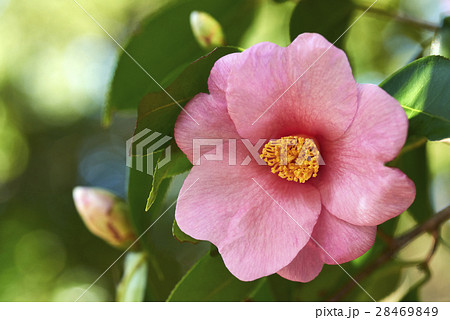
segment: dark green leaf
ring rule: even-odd
[[[410,120],[409,131],[409,136],[418,138],[425,137],[431,140],[438,140],[450,137],[450,60],[437,56],[429,56],[413,62],[395,73],[382,83],[380,86],[400,102],[404,109]]]
[[[354,287],[350,295],[347,296],[346,301],[372,301],[371,296],[377,301],[382,299],[397,289],[401,277],[402,265],[393,261],[381,267],[369,275],[369,277],[360,282],[360,285],[364,288],[365,292],[358,286]]]
[[[298,285],[295,296],[295,300],[302,301],[326,301],[342,286],[349,281],[349,277],[339,266],[333,265],[324,265],[320,275],[310,282],[306,283],[302,283]],[[346,264],[342,267],[348,272],[353,274],[353,268],[351,264]]]
[[[399,221],[400,216],[397,216],[397,217],[390,219],[383,223],[379,226],[379,230],[389,237],[393,237],[397,228]]]
[[[173,235],[178,241],[183,242],[189,242],[195,244],[199,242],[199,240],[197,240],[184,233],[179,227],[175,219],[174,220],[172,228],[172,233]]]
[[[124,265],[124,273],[122,278],[117,288],[117,295],[116,300],[119,302],[139,302],[143,301],[144,296],[146,287],[148,266],[147,265],[146,254],[143,252],[135,252],[131,251],[126,254]]]
[[[164,200],[171,180],[170,178],[164,179],[159,186],[157,197],[148,213],[145,209],[148,193],[152,184],[152,176],[138,171],[131,167],[129,171],[128,196],[128,200],[130,207],[131,219],[136,231],[138,235],[143,235],[139,241],[140,247],[145,250],[148,255],[149,264],[148,265],[149,270],[147,286],[148,299],[155,301],[164,301],[175,284],[179,275],[178,266],[174,260],[159,253],[156,247],[156,244],[151,241],[150,232],[148,229],[160,216],[164,212],[163,209]]]
[[[253,20],[255,12],[259,4],[258,0],[188,0],[181,2],[177,2],[165,7],[151,16],[143,22],[141,27],[124,49],[147,71],[145,72],[125,54],[121,53],[110,89],[109,99],[104,116],[104,123],[108,124],[111,120],[112,112],[116,110],[136,110],[139,102],[146,93],[160,90],[159,86],[145,73],[147,72],[165,88],[185,67],[203,55],[204,51],[198,44],[193,35],[189,21],[190,12],[196,10],[208,12],[222,25],[228,44],[239,46],[241,37]]]
[[[396,166],[402,170],[408,177],[414,181],[416,188],[416,197],[413,203],[408,210],[411,215],[418,223],[422,223],[429,219],[433,215],[434,211],[432,207],[430,196],[430,181],[427,156],[426,155],[426,145],[424,144],[421,146],[411,150],[406,153],[401,155],[396,162]]]
[[[248,299],[248,301],[262,302],[273,302],[277,301],[272,290],[272,288],[269,282],[268,278],[261,278],[263,279],[259,280],[257,285],[253,291],[250,295]]]
[[[333,43],[337,41],[335,45],[339,47],[342,47],[344,36],[342,36],[348,27],[352,17],[355,6],[351,0],[301,0],[296,7],[292,15],[290,25],[290,32],[291,40],[294,40],[299,34],[307,32],[312,32],[321,34],[329,41]]]
[[[284,278],[283,278],[277,274],[276,274],[269,276],[268,279],[271,289],[276,300],[281,302],[284,301],[292,301],[293,294],[293,290],[296,284],[297,283],[295,283]]]
[[[139,105],[138,114],[138,119],[136,133],[146,128],[163,134],[169,136],[173,136],[175,121],[183,106],[197,94],[201,92],[208,93],[207,79],[214,64],[221,57],[231,53],[238,52],[236,48],[225,47],[218,48],[189,66],[167,89],[170,94],[178,103],[176,103],[164,92],[151,93],[145,96]]]
[[[248,282],[243,282],[234,277],[226,268],[220,256],[213,257],[208,253],[194,265],[176,286],[170,295],[167,301],[243,301],[248,299],[257,286],[258,281]]]

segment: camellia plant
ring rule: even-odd
[[[433,276],[429,264],[441,242],[439,229],[450,216],[450,209],[433,206],[429,194],[429,178],[426,148],[428,141],[445,144],[450,135],[450,20],[443,15],[440,26],[402,14],[398,3],[365,5],[356,1],[315,0],[287,1],[191,0],[168,5],[146,19],[131,39],[118,60],[102,123],[108,127],[115,113],[137,112],[136,129],[124,147],[129,172],[127,184],[128,199],[122,200],[104,190],[78,187],[73,191],[76,207],[90,230],[126,254],[122,279],[117,286],[117,301],[379,301],[391,295],[398,301],[419,301],[421,289]],[[391,57],[384,47],[395,44],[394,35],[420,42],[420,48],[397,48],[408,52],[410,58]],[[431,235],[420,260],[406,259],[400,252],[410,243],[427,233]],[[171,220],[174,243],[151,235],[164,218]],[[404,282],[408,268],[418,268],[420,274]],[[172,203],[165,200],[167,194],[179,194]],[[279,22],[291,15],[289,29]],[[363,80],[376,72],[377,76],[365,84]],[[190,263],[182,262],[181,256],[189,256]],[[373,48],[372,67],[367,66]],[[363,37],[356,30],[363,27]]]

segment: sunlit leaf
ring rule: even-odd
[[[400,102],[410,120],[409,131],[409,137],[425,137],[431,140],[439,140],[450,137],[450,60],[437,56],[429,56],[413,62],[395,73],[380,85],[385,90]]]

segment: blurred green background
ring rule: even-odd
[[[131,137],[135,124],[135,116],[116,116],[110,128],[102,128],[100,123],[109,85],[119,53],[118,46],[71,0],[40,0],[32,2],[24,0],[0,0],[0,301],[74,301],[121,253],[88,232],[75,210],[71,190],[78,185],[105,187],[120,196],[125,197],[125,141]],[[408,27],[385,17],[367,14],[349,31],[345,44],[358,82],[379,83],[390,74],[417,57],[434,35],[429,31]],[[125,44],[146,16],[181,1],[134,0],[96,1],[79,0],[80,4],[121,44]],[[245,32],[239,46],[246,48],[258,42],[269,41],[285,46],[289,44],[289,18],[296,3],[262,0],[253,24]],[[439,141],[427,144],[431,177],[430,193],[435,211],[443,209],[450,200],[450,145]],[[184,272],[208,249],[207,245],[179,244],[171,235],[172,209],[151,232],[161,245],[158,249],[175,257]],[[448,264],[450,253],[448,245],[441,244],[431,263],[432,279],[421,290],[421,300],[450,301]],[[414,18],[438,24],[445,10],[450,10],[448,2],[436,0],[416,0],[388,1],[379,1],[378,6],[405,14]],[[82,301],[112,301],[122,268],[120,261],[86,293]],[[431,244],[431,237],[423,236],[403,250],[401,257],[406,260],[414,260],[425,256]],[[417,280],[417,269],[405,269],[399,289],[386,299],[397,300],[402,290]],[[175,199],[182,178],[175,180],[166,207]],[[401,220],[400,231],[414,225],[406,213]],[[450,244],[450,227],[447,222],[442,231],[443,240]],[[373,1],[358,1],[369,6]],[[181,274],[175,273],[174,282]]]

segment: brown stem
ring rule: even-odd
[[[420,28],[435,32],[439,29],[439,26],[435,25],[431,23],[419,20],[405,16],[394,13],[389,12],[379,8],[372,7],[371,9],[366,12],[369,14],[371,13],[387,17],[395,20],[399,22],[411,25]],[[364,10],[364,12],[367,8],[363,6],[359,5],[356,5],[356,8],[360,10]]]
[[[363,280],[379,267],[390,260],[392,256],[420,235],[426,232],[431,232],[435,240],[433,247],[424,263],[428,263],[436,249],[438,236],[438,229],[442,223],[450,219],[450,206],[449,206],[433,216],[423,224],[418,226],[412,230],[397,238],[392,243],[392,245],[388,246],[385,250],[373,263],[369,265],[353,278],[359,283]],[[339,301],[351,291],[355,285],[354,281],[350,279],[329,301]]]
[[[395,241],[400,250],[402,248],[407,244],[420,235],[425,232],[431,232],[437,230],[439,226],[450,218],[450,205],[438,213],[434,215],[424,223],[418,226],[414,229],[407,233],[397,238]]]

